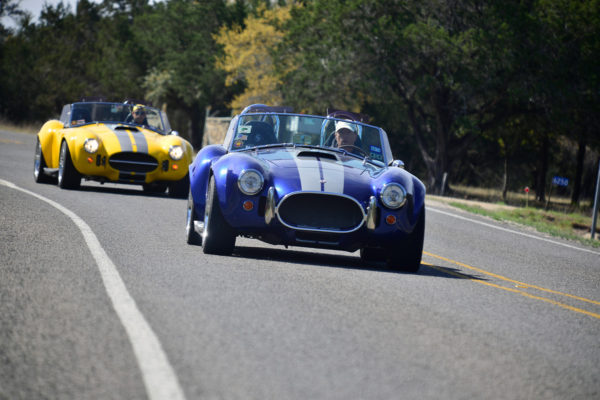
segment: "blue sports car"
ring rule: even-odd
[[[402,160],[394,160],[386,133],[383,129],[365,123],[363,115],[337,110],[322,116],[293,113],[290,108],[254,104],[233,117],[222,145],[210,145],[202,148],[189,168],[190,190],[188,198],[186,231],[188,244],[202,245],[204,253],[227,255],[233,252],[237,236],[245,236],[276,245],[333,249],[353,252],[358,250],[365,264],[385,262],[389,268],[409,272],[418,272],[422,255],[425,221],[425,187],[420,180],[405,170]]]

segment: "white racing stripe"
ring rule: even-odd
[[[427,206],[427,211],[432,211],[456,218],[499,230],[539,240],[566,247],[577,250],[594,254],[600,255],[600,253],[590,250],[584,248],[578,247],[552,240],[529,234],[524,233],[490,224],[454,214],[437,209]]]
[[[153,400],[166,399],[181,400],[185,399],[183,391],[163,349],[161,344],[129,293],[116,267],[110,259],[89,226],[74,213],[56,202],[31,191],[21,188],[10,182],[0,179],[0,184],[33,196],[53,206],[71,219],[80,230],[98,266],[107,293],[119,318],[127,333],[135,354],[144,382],[148,397]]]
[[[297,166],[301,184],[302,191],[321,191],[333,193],[344,193],[344,167],[342,163],[324,162],[315,158],[308,158],[295,157],[295,161]]]

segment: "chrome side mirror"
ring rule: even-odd
[[[393,167],[396,167],[404,169],[405,167],[405,165],[403,161],[401,160],[393,160],[389,165]]]

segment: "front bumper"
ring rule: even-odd
[[[155,155],[151,155],[143,153],[130,153],[138,157],[132,157],[122,156],[119,160],[115,160],[115,156],[126,154],[124,153],[118,153],[109,155],[104,152],[99,152],[92,154],[81,152],[74,158],[73,162],[75,167],[80,174],[89,179],[101,181],[107,181],[119,183],[140,184],[162,181],[177,181],[185,177],[188,171],[189,160],[185,157],[178,161],[173,161],[166,154]]]

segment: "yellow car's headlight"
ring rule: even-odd
[[[89,138],[85,140],[84,144],[84,148],[87,152],[92,154],[96,152],[97,152],[98,148],[99,148],[99,144],[97,140],[93,138]]]
[[[405,204],[406,200],[406,190],[400,184],[394,183],[391,183],[384,185],[380,195],[381,200],[385,206],[391,209],[397,209],[401,207]]]
[[[169,155],[172,159],[176,161],[181,160],[184,154],[184,152],[182,146],[178,145],[174,145],[169,148]]]

